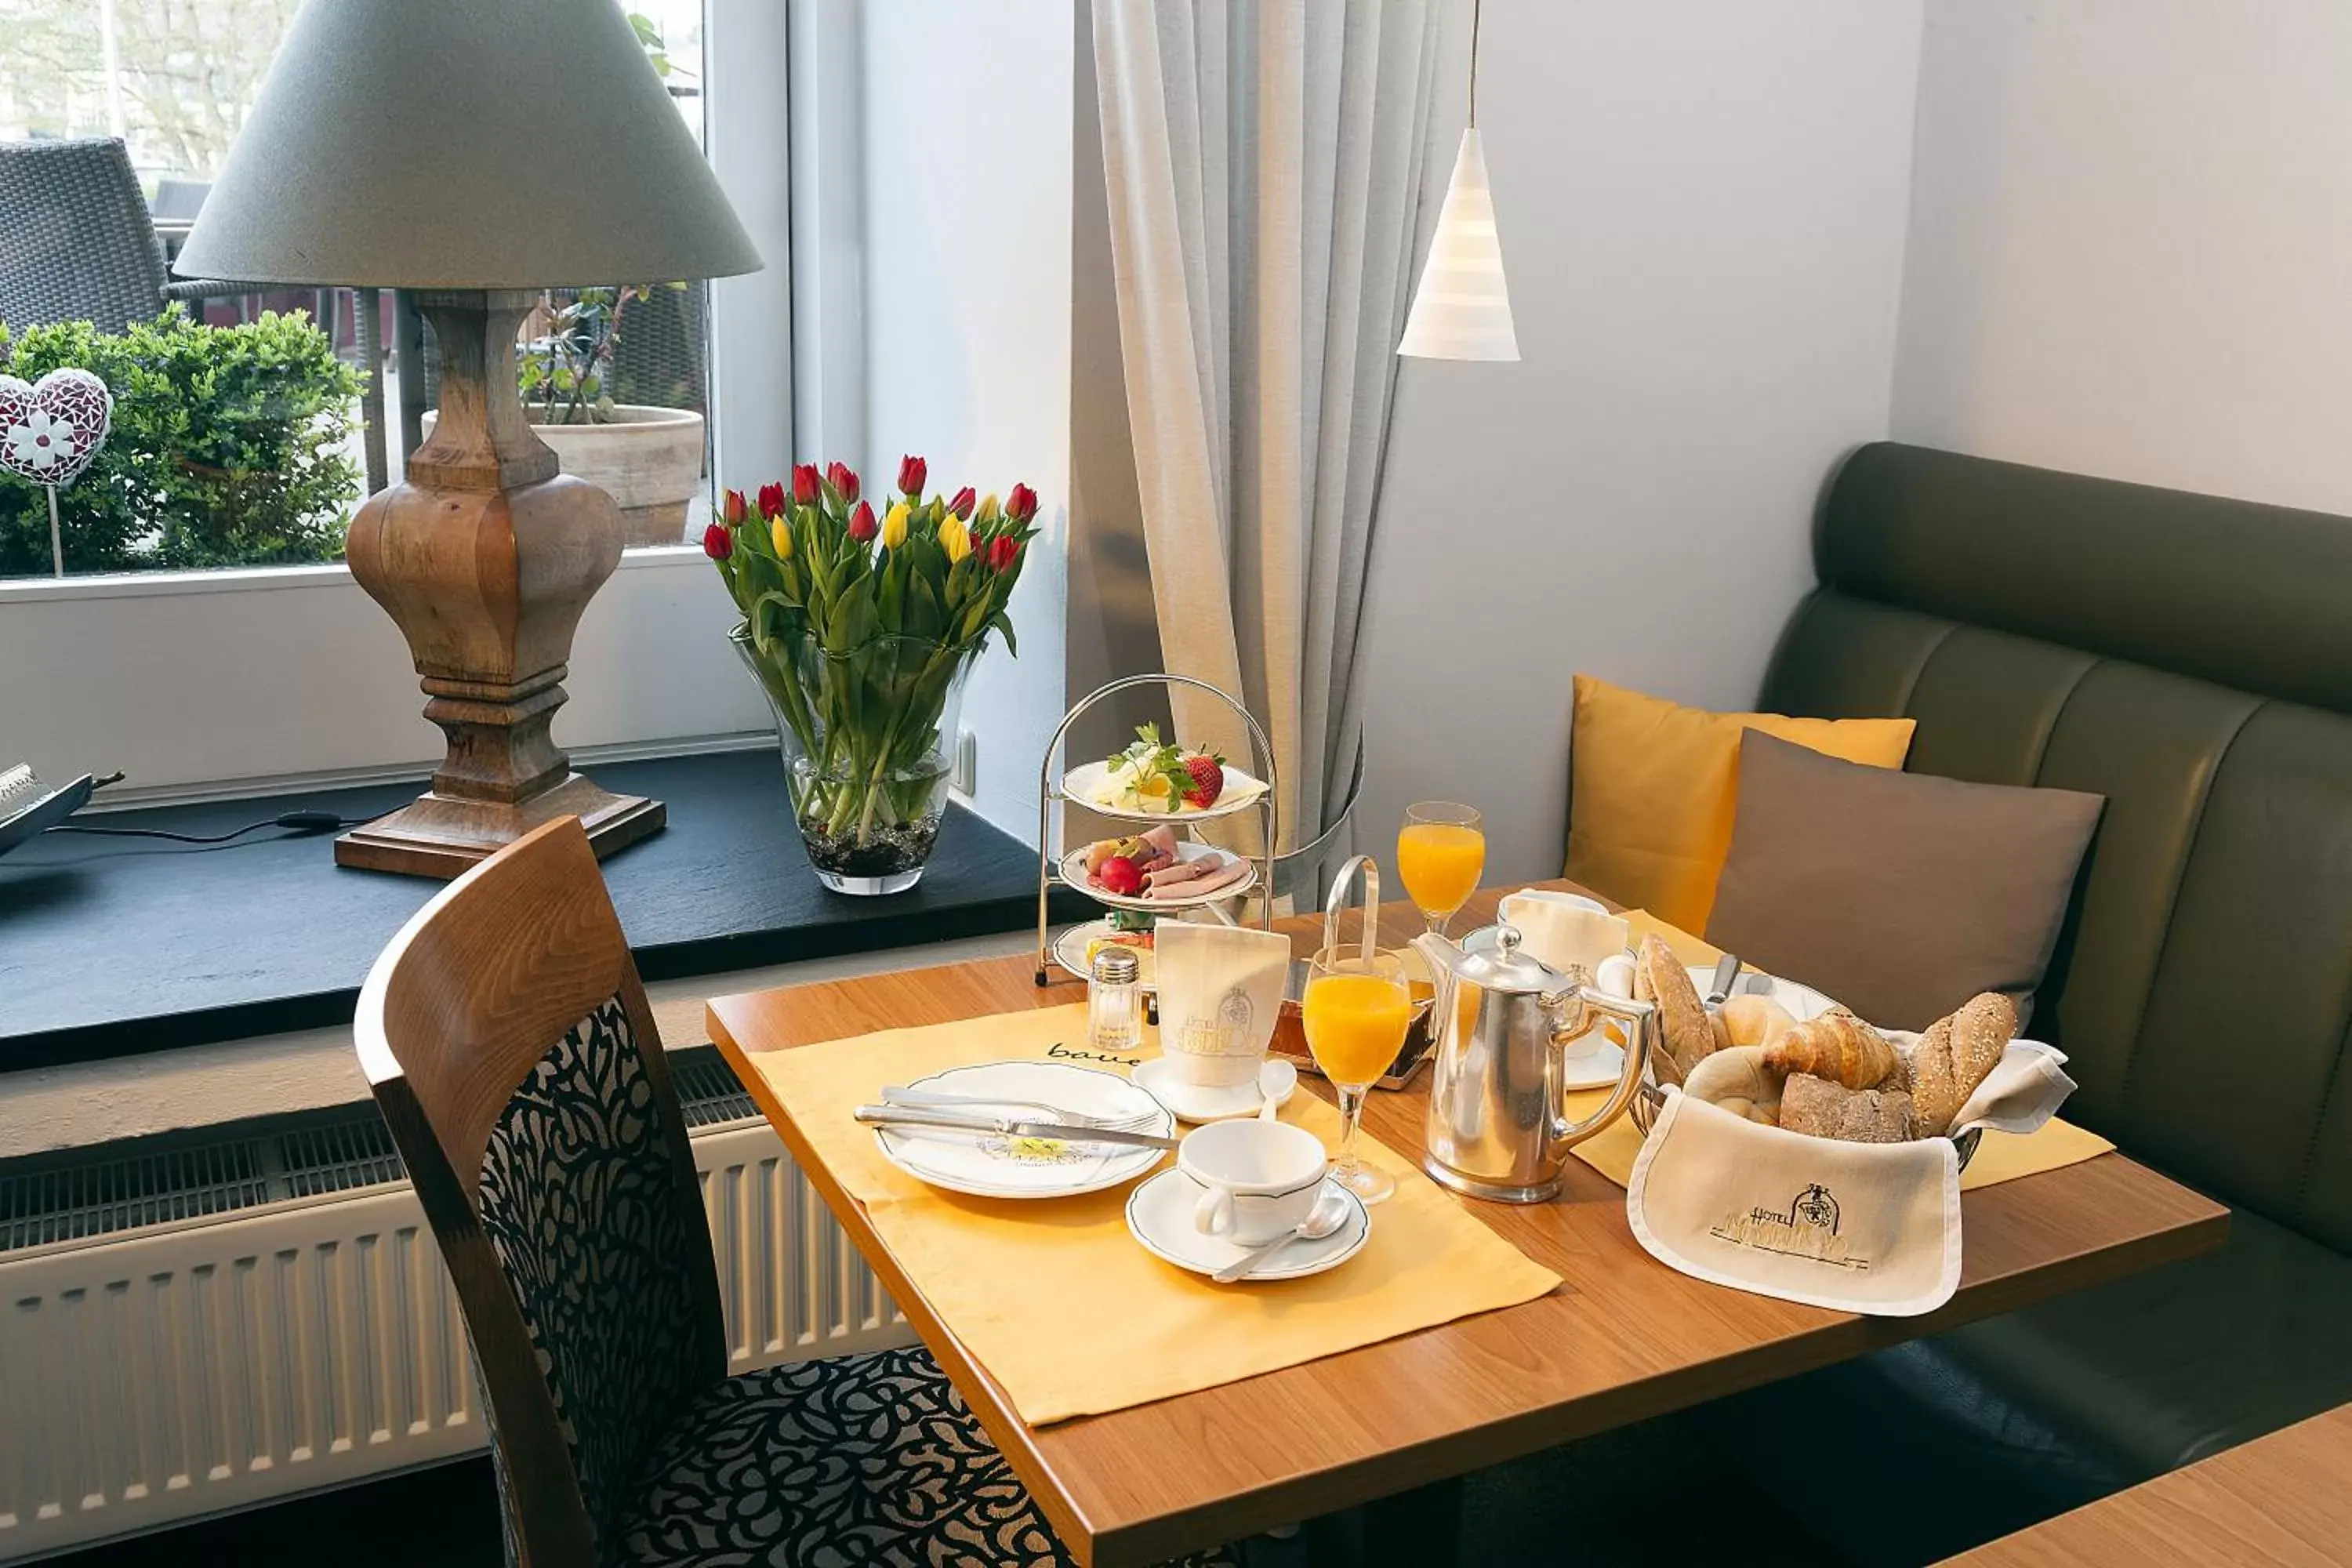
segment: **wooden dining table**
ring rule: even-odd
[[[1027,954],[719,997],[708,1004],[709,1031],[820,1194],[1080,1562],[1099,1568],[1142,1564],[1459,1477],[1473,1470],[2215,1248],[2226,1236],[2227,1209],[2116,1153],[1966,1193],[1962,1283],[1946,1307],[1919,1318],[1870,1318],[1794,1304],[1700,1282],[1657,1263],[1631,1235],[1622,1188],[1573,1159],[1560,1197],[1537,1205],[1457,1201],[1564,1283],[1539,1299],[1258,1376],[1126,1409],[1033,1429],[923,1298],[753,1066],[758,1055],[876,1031],[1066,1004],[1084,994],[1076,982],[1039,986]],[[1427,1074],[1414,1087],[1371,1095],[1364,1129],[1400,1153],[1421,1157]],[[1381,910],[1382,941],[1401,943],[1420,929],[1419,916],[1402,902]],[[1456,920],[1460,930],[1489,921],[1504,889],[1482,889]],[[1303,950],[1315,944],[1319,920],[1280,922]]]
[[[2250,1568],[2352,1568],[2352,1493],[2343,1482],[2352,1472],[2352,1405],[2347,1405],[2238,1446],[1948,1560],[1945,1568],[2203,1568],[2219,1563]]]

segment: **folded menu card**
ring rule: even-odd
[[[1033,1426],[1102,1413],[1250,1377],[1544,1295],[1560,1282],[1444,1194],[1411,1163],[1366,1136],[1364,1155],[1397,1178],[1396,1195],[1373,1209],[1370,1239],[1357,1256],[1328,1272],[1286,1282],[1219,1286],[1155,1258],[1132,1239],[1123,1217],[1129,1186],[1063,1199],[1019,1201],[971,1197],[930,1188],[890,1164],[850,1112],[887,1084],[904,1084],[950,1067],[999,1059],[1085,1060],[1085,1006],[1072,1005],[752,1055],[750,1061],[942,1322]],[[1298,1092],[1281,1115],[1336,1144],[1338,1114],[1314,1094]]]

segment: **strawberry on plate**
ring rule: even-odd
[[[1198,809],[1206,809],[1214,804],[1223,792],[1224,782],[1222,756],[1205,752],[1193,754],[1185,759],[1183,765],[1186,780],[1182,794],[1183,802]]]

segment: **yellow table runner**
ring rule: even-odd
[[[1364,1154],[1398,1178],[1397,1194],[1373,1209],[1370,1239],[1355,1258],[1322,1275],[1279,1283],[1222,1287],[1150,1257],[1127,1232],[1123,1207],[1133,1184],[1058,1201],[994,1201],[937,1190],[904,1174],[879,1154],[872,1131],[851,1120],[853,1107],[874,1100],[879,1089],[964,1063],[1067,1055],[1085,1047],[1085,1007],[1073,1005],[893,1031],[751,1057],[759,1072],[949,1330],[1003,1388],[1024,1420],[1037,1426],[1212,1387],[1542,1296],[1560,1281],[1498,1237],[1402,1158],[1366,1135]],[[1302,1089],[1281,1114],[1336,1145],[1340,1122],[1331,1107]]]
[[[2113,1143],[2095,1134],[2055,1118],[2031,1134],[2016,1135],[1987,1131],[1959,1180],[1963,1192],[2065,1166],[2113,1151]],[[1621,1186],[1627,1185],[1643,1139],[1629,1116],[1574,1149],[1577,1156]],[[1635,941],[1647,932],[1658,934],[1688,965],[1711,965],[1720,958],[1720,951],[1638,910],[1625,913]],[[1606,1100],[1608,1090],[1596,1089],[1569,1097],[1567,1114],[1573,1119],[1590,1115]]]

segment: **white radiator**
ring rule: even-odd
[[[263,1204],[215,1217],[164,1220],[96,1237],[0,1252],[0,1562],[13,1562],[460,1455],[485,1445],[466,1341],[454,1294],[412,1191],[403,1183]],[[718,1263],[733,1370],[910,1342],[906,1324],[769,1127],[740,1121],[696,1131],[693,1141]]]

